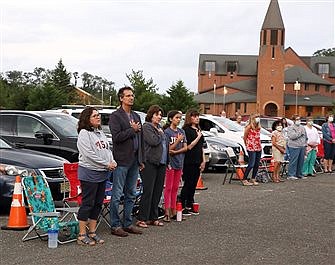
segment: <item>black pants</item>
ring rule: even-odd
[[[158,220],[158,206],[163,190],[166,169],[166,165],[157,165],[147,162],[144,169],[143,169],[141,177],[142,177],[143,191],[141,198],[139,210],[138,220],[145,221],[154,220]]]
[[[78,220],[83,221],[88,221],[88,219],[94,220],[98,220],[97,219],[101,211],[102,205],[105,195],[106,181],[101,182],[97,183],[84,181],[80,181],[81,185],[82,193],[82,203],[78,212]]]
[[[194,196],[197,184],[200,174],[200,164],[190,164],[186,165],[184,164],[182,177],[184,182],[183,188],[182,188],[180,197],[181,199],[183,208],[188,207],[188,208],[192,208],[194,201]]]

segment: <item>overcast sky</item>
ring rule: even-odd
[[[0,0],[0,72],[15,70],[30,72],[37,66],[53,70],[61,57],[68,72],[85,72],[103,77],[115,83],[116,89],[128,83],[126,76],[133,70],[143,70],[144,77],[148,79],[152,77],[162,93],[178,80],[183,80],[187,88],[196,93],[199,54],[233,54],[258,55],[260,31],[270,0],[228,0],[214,1],[208,0],[126,1],[80,1],[68,0],[64,1]],[[295,0],[278,0],[286,32],[285,48],[291,47],[300,55],[310,56],[318,49],[335,47],[335,11],[334,0]]]

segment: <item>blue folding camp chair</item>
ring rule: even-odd
[[[22,179],[22,184],[29,208],[32,221],[32,224],[22,239],[24,241],[38,238],[43,239],[47,236],[47,231],[50,229],[56,229],[59,231],[58,242],[61,244],[72,242],[76,240],[79,230],[78,220],[76,218],[76,214],[79,208],[78,207],[68,208],[62,208],[56,209],[47,180],[42,176],[28,176],[23,178]],[[35,236],[30,234],[35,233]]]

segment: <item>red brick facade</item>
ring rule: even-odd
[[[218,115],[224,108],[228,116],[234,116],[237,111],[243,115],[249,115],[254,112],[258,112],[263,115],[290,117],[296,113],[303,117],[310,115],[315,116],[324,116],[333,109],[335,73],[320,75],[317,71],[318,64],[324,60],[315,61],[315,57],[301,57],[290,47],[285,49],[285,30],[277,1],[271,0],[260,34],[260,47],[258,56],[238,55],[200,55],[198,81],[198,100],[202,112]],[[216,63],[213,71],[207,71],[206,62]],[[236,70],[230,72],[228,64],[236,61]],[[300,82],[300,91],[294,91],[295,80]],[[331,65],[335,63],[335,56],[331,61]],[[224,97],[224,86],[227,92]],[[200,97],[206,93],[207,97]]]

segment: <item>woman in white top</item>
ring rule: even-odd
[[[313,126],[313,119],[309,116],[306,120],[306,124],[305,128],[307,136],[307,140],[306,155],[304,162],[303,169],[303,174],[305,177],[308,176],[315,176],[314,173],[314,166],[316,159],[317,155],[317,147],[320,142],[320,138],[316,128],[314,127]]]
[[[273,182],[278,183],[282,181],[279,176],[280,172],[281,165],[282,161],[283,163],[286,146],[286,142],[285,137],[282,130],[283,130],[282,121],[278,120],[273,123],[272,128],[272,133],[271,137],[272,141],[272,152],[274,163],[273,178]]]

